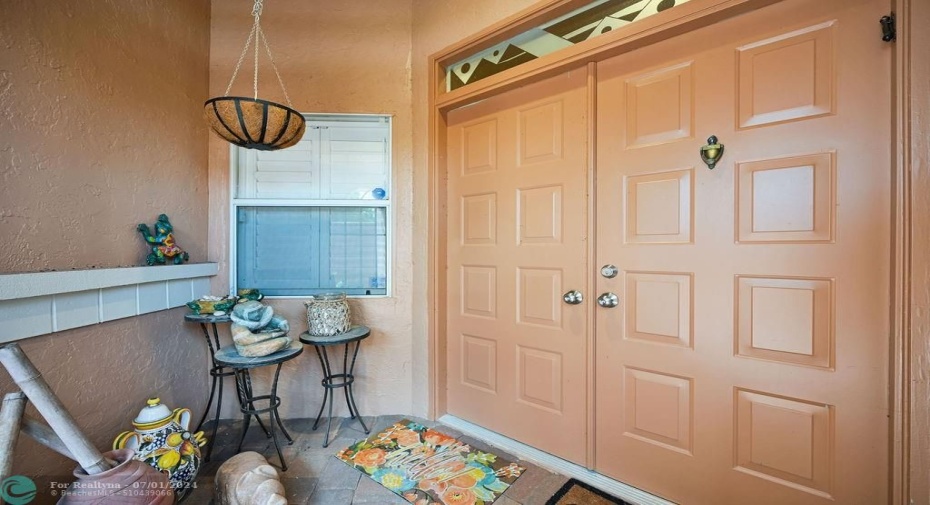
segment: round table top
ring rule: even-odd
[[[289,360],[297,356],[303,352],[303,346],[298,342],[292,341],[288,347],[271,354],[259,357],[246,357],[239,355],[234,345],[225,346],[215,352],[214,359],[218,365],[239,369],[254,368],[263,366],[279,364]]]
[[[225,314],[220,316],[216,316],[212,314],[195,314],[191,313],[184,316],[185,320],[190,322],[207,323],[222,323],[231,322],[231,319],[228,314]]]
[[[301,343],[317,346],[328,346],[345,344],[367,338],[370,334],[370,329],[366,326],[355,326],[346,332],[330,336],[316,336],[312,335],[308,332],[301,333],[299,339]]]

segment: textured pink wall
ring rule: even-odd
[[[393,114],[394,118],[394,269],[394,297],[352,301],[356,322],[367,324],[374,330],[358,361],[356,394],[362,414],[407,413],[426,416],[428,400],[427,307],[426,291],[427,271],[427,95],[427,56],[533,3],[529,0],[513,1],[468,0],[432,1],[393,0],[380,2],[308,0],[281,0],[265,4],[262,25],[295,108],[303,112],[343,112]],[[225,90],[251,23],[249,0],[213,0],[210,63],[210,90],[217,95]],[[219,260],[221,273],[212,285],[215,293],[229,290],[229,145],[210,136],[210,257]],[[314,417],[323,395],[319,387],[320,370],[314,354],[308,352],[286,365],[279,388],[286,399],[282,410],[290,417]],[[272,302],[278,312],[288,317],[296,333],[306,329],[304,300],[280,299]],[[259,93],[268,99],[284,101],[270,68],[261,67]],[[230,94],[251,94],[252,72],[248,62],[244,66]],[[337,413],[346,414],[345,408],[337,402]],[[237,414],[227,409],[226,416]]]
[[[358,380],[356,394],[363,414],[404,413],[426,416],[428,403],[427,266],[427,56],[532,4],[533,0],[366,1],[280,0],[266,4],[261,21],[296,110],[318,113],[381,113],[393,115],[394,297],[353,301],[355,320],[373,327],[373,337],[366,342],[357,369]],[[212,11],[210,88],[213,94],[221,94],[228,82],[250,26],[251,0],[213,0]],[[212,285],[215,294],[229,290],[229,170],[229,145],[210,136],[210,257],[219,260],[221,273]],[[323,395],[319,386],[320,371],[315,354],[308,352],[284,367],[280,389],[285,397],[284,412],[291,417],[314,417]],[[303,299],[278,299],[272,304],[291,321],[295,333],[306,329]],[[269,67],[260,68],[259,94],[273,100],[284,100]],[[245,64],[230,94],[250,94],[252,72]],[[337,402],[337,413],[346,414],[344,407]],[[227,409],[226,416],[237,414]]]
[[[373,336],[365,342],[357,367],[356,394],[362,414],[411,413],[413,388],[411,343],[412,281],[412,164],[410,55],[411,51],[411,5],[409,0],[362,1],[298,0],[277,0],[265,3],[262,24],[295,109],[306,113],[372,113],[393,115],[394,297],[354,302],[355,321],[373,327]],[[213,94],[223,94],[251,25],[251,0],[212,0],[210,88]],[[210,256],[220,261],[220,273],[213,284],[215,294],[229,290],[229,144],[210,135]],[[315,417],[321,400],[320,369],[315,353],[310,350],[284,366],[278,390],[283,399],[282,417]],[[307,328],[303,299],[279,299],[272,302],[277,311],[289,319],[294,337]],[[272,100],[285,101],[269,64],[260,67],[259,95]],[[252,95],[252,60],[245,63],[230,94]],[[267,388],[269,369],[255,371],[259,389]],[[345,414],[344,402],[336,402],[336,413]],[[238,416],[231,408],[225,415]]]
[[[151,224],[162,211],[172,218],[179,244],[190,252],[192,261],[207,261],[207,132],[199,113],[208,89],[209,51],[209,1],[190,0],[111,2],[97,0],[81,2],[0,0],[0,244],[0,273],[74,269],[144,264],[145,249],[134,225],[142,221]],[[98,447],[107,450],[116,434],[127,428],[147,397],[158,394],[172,407],[189,406],[199,412],[206,402],[206,347],[198,333],[182,323],[182,308],[24,340],[23,348]],[[22,436],[17,448],[14,471],[40,479],[40,503],[53,501],[41,481],[68,481],[75,464]],[[5,372],[0,372],[0,393],[14,388]]]

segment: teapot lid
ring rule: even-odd
[[[159,422],[171,417],[172,411],[166,406],[160,403],[160,398],[155,397],[147,400],[147,406],[140,411],[137,417],[133,420],[133,424],[137,426],[150,424]]]

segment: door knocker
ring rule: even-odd
[[[709,169],[714,169],[718,161],[722,158],[724,151],[724,145],[718,143],[718,140],[716,136],[712,135],[707,139],[707,144],[700,148],[700,156]]]

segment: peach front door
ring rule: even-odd
[[[682,504],[879,504],[888,501],[888,372],[890,328],[891,46],[880,41],[878,19],[890,9],[888,0],[788,0],[597,64],[597,265],[614,264],[619,272],[612,278],[598,275],[597,293],[615,293],[617,306],[596,310],[596,469],[603,473]],[[726,147],[721,160],[712,171],[700,160],[699,149],[712,134]]]
[[[572,305],[563,301],[563,293],[574,290],[586,294],[587,73],[583,68],[448,113],[448,141],[447,402],[449,413],[573,461],[584,463],[586,428],[587,336],[586,303]]]

